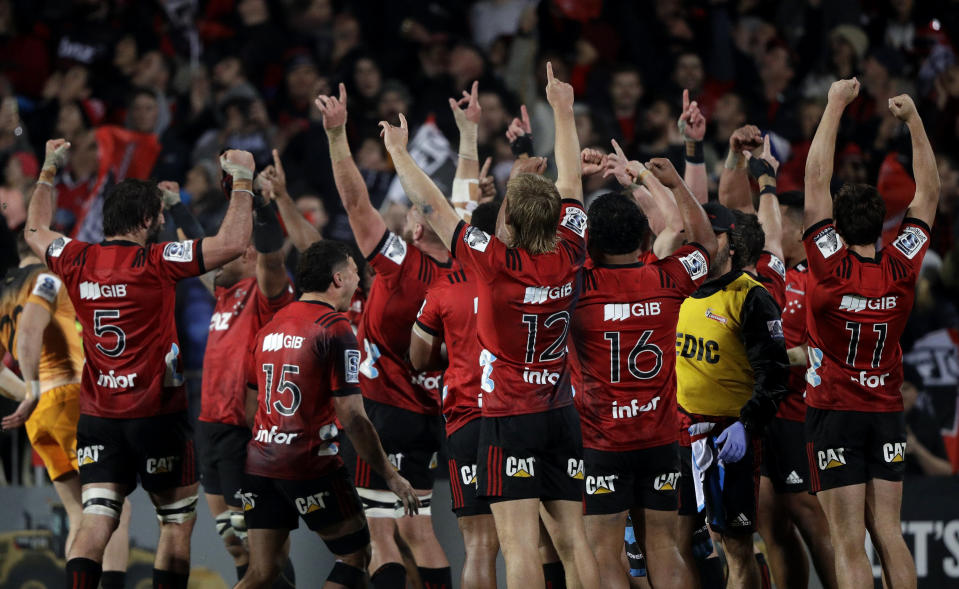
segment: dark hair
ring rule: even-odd
[[[608,193],[595,198],[588,211],[588,232],[589,250],[593,252],[613,255],[630,253],[639,249],[648,230],[648,220],[632,198],[621,193]]]
[[[325,292],[330,286],[333,281],[333,276],[340,266],[346,263],[351,256],[350,248],[342,242],[330,240],[322,240],[312,244],[300,255],[296,269],[295,278],[298,290],[303,293],[312,292]]]
[[[611,69],[609,78],[611,83],[614,77],[620,74],[635,74],[639,80],[639,81],[642,86],[643,80],[642,75],[638,67],[630,63],[624,62],[618,62]]]
[[[494,234],[499,210],[502,204],[502,200],[494,200],[494,201],[483,203],[477,206],[471,217],[470,225],[471,225],[490,235]]]
[[[160,213],[162,208],[161,193],[155,182],[135,179],[126,179],[114,186],[106,195],[103,205],[103,232],[105,236],[113,236],[126,234],[148,226],[144,224],[144,220],[156,218]]]
[[[732,252],[731,256],[733,269],[737,270],[756,263],[762,253],[765,241],[765,234],[756,214],[747,214],[738,210],[732,210],[736,225],[729,231],[729,242]]]
[[[833,201],[833,214],[837,232],[848,245],[870,245],[875,243],[881,235],[886,211],[885,203],[875,187],[865,184],[847,184],[842,186]]]
[[[127,104],[128,107],[132,106],[137,97],[144,95],[149,97],[156,101],[158,101],[157,93],[153,90],[149,88],[140,86],[141,87],[135,87],[129,92]]]
[[[778,195],[779,204],[784,208],[785,212],[794,218],[801,225],[803,221],[804,205],[804,193],[800,191],[785,191]]]

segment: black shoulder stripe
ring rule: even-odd
[[[334,317],[332,321],[329,322],[323,327],[330,328],[337,324],[341,322],[345,323],[349,325],[349,321],[346,317],[341,314],[337,313]]]

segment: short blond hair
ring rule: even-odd
[[[525,173],[508,180],[505,203],[506,209],[506,221],[511,227],[513,238],[513,247],[524,249],[531,255],[545,254],[554,250],[558,240],[557,233],[561,207],[561,198],[554,184],[540,175]]]

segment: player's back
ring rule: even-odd
[[[313,301],[295,301],[281,309],[258,333],[252,344],[247,365],[247,386],[257,388],[257,410],[247,456],[247,472],[261,476],[288,479],[314,478],[342,465],[334,440],[337,434],[333,397],[358,393],[358,372],[360,355],[348,318],[325,303]]]
[[[786,273],[784,290],[785,302],[782,312],[782,321],[786,350],[807,344],[806,289],[807,268],[805,262],[801,262],[795,266],[788,269]],[[788,385],[788,393],[780,403],[777,417],[801,422],[805,417],[806,403],[803,395],[805,387],[805,366],[790,366]]]
[[[175,320],[175,284],[177,280],[204,273],[200,242],[186,241],[144,246],[128,241],[109,241],[93,244],[58,238],[47,251],[48,264],[63,280],[83,329],[86,364],[82,376],[81,413],[110,418],[136,418],[175,412],[186,409]]]
[[[804,240],[809,266],[806,290],[808,310],[809,366],[806,376],[807,405],[823,409],[866,411],[901,411],[902,355],[899,342],[912,308],[921,261],[929,242],[928,229],[921,221],[906,218],[903,222],[899,237],[871,259],[861,257],[840,242],[834,226],[828,220],[807,230]]]
[[[614,451],[641,449],[674,441],[677,434],[675,360],[676,325],[683,300],[695,290],[708,272],[707,258],[698,246],[682,247],[673,255],[650,265],[639,263],[617,266],[598,264],[583,273],[583,290],[574,315],[574,341],[582,369],[584,389],[576,398],[583,428],[584,447]]]

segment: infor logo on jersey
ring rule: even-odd
[[[894,246],[909,259],[913,259],[922,248],[928,239],[926,235],[920,228],[913,226],[907,226],[893,243]]]
[[[193,259],[193,240],[188,240],[179,242],[171,242],[166,244],[163,251],[163,259],[174,262],[191,262]]]

